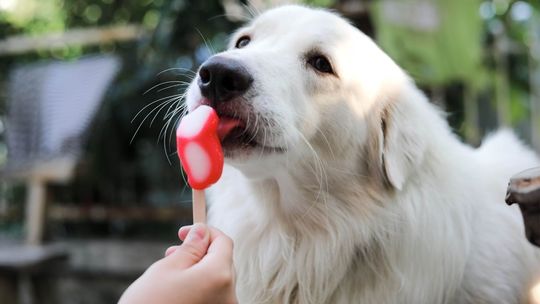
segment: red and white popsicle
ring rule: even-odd
[[[214,109],[205,105],[201,105],[189,114],[183,117],[177,129],[176,135],[178,156],[187,175],[189,184],[193,189],[193,222],[206,222],[206,206],[204,194],[204,189],[217,182],[222,173],[224,160],[223,152],[218,134],[219,119]]]

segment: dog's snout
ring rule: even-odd
[[[202,95],[207,98],[212,102],[224,102],[230,100],[243,94],[248,90],[252,83],[253,79],[248,71],[241,63],[236,60],[217,56],[211,58],[202,65],[199,71],[199,80],[198,84],[201,90]]]

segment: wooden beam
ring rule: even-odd
[[[34,52],[38,50],[53,49],[63,48],[67,46],[82,46],[95,45],[114,42],[128,41],[135,40],[141,37],[145,34],[145,30],[140,25],[120,25],[122,26],[85,28],[77,29],[73,29],[65,32],[48,34],[35,37],[28,35],[22,35],[12,36],[0,41],[0,56],[13,55],[17,55],[30,52]]]
[[[70,206],[56,204],[52,204],[48,209],[47,219],[51,220],[60,221],[75,221],[88,220],[96,222],[102,222],[112,220],[135,220],[166,221],[171,221],[185,219],[191,219],[191,208],[189,203],[182,206],[160,207],[136,206],[102,206],[96,205],[91,207],[87,207],[73,204]]]
[[[15,166],[10,166],[10,164],[1,170],[0,171],[0,177],[4,178],[7,180],[19,180],[38,179],[50,182],[63,183],[69,181],[72,177],[78,160],[73,156],[67,156],[44,161],[36,161],[32,163],[24,164],[18,164]]]

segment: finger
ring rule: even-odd
[[[232,254],[233,246],[233,240],[220,230],[216,228],[213,227],[209,227],[210,235],[210,242],[209,251],[223,249]]]
[[[186,237],[193,225],[187,225],[189,226],[184,226],[180,228],[178,232],[178,236],[180,240],[184,241]]]
[[[179,246],[177,245],[175,246],[170,246],[170,247],[166,249],[165,253],[165,257],[169,256],[171,254],[176,251]]]
[[[190,267],[197,263],[206,255],[210,241],[210,232],[207,226],[201,223],[197,223],[191,227],[182,245],[181,245],[167,258],[172,260],[177,268],[184,269]]]
[[[215,228],[210,228],[210,244],[208,248],[207,253],[201,261],[201,263],[209,264],[214,265],[227,265],[228,268],[232,265],[233,257],[233,243],[232,239],[219,230]]]
[[[207,254],[202,258],[200,262],[185,271],[193,273],[193,277],[201,277],[210,282],[217,282],[220,284],[225,284],[228,286],[234,286],[235,276],[233,261],[233,241],[226,235],[222,232],[214,228],[210,228],[210,245]]]

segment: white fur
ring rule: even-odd
[[[209,221],[232,237],[235,243],[235,260],[238,300],[244,303],[524,303],[529,288],[540,267],[538,250],[526,242],[519,210],[503,203],[508,178],[519,171],[539,164],[538,158],[509,131],[497,132],[476,150],[461,143],[451,132],[444,118],[416,87],[409,77],[367,37],[336,15],[325,11],[297,6],[285,6],[266,12],[235,34],[232,43],[241,35],[251,35],[252,41],[245,48],[228,50],[218,55],[242,61],[254,77],[254,84],[247,100],[257,120],[257,137],[266,144],[286,148],[284,153],[247,152],[229,157],[221,180],[210,189]],[[337,76],[318,74],[305,63],[305,53],[314,49],[329,57]],[[193,109],[201,98],[197,86],[192,84],[187,95],[188,108]]]

